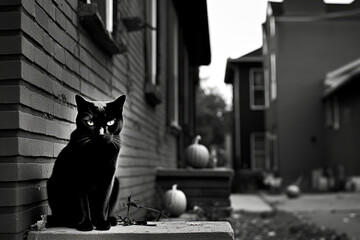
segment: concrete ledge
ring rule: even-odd
[[[140,225],[124,226],[120,225],[113,227],[108,231],[101,231],[81,232],[74,229],[64,228],[49,228],[45,231],[33,231],[28,234],[27,240],[105,240],[161,240],[165,239],[170,240],[234,240],[234,233],[231,225],[227,222],[216,221],[210,222],[204,222],[198,221],[196,222],[155,222],[156,226],[138,226]]]

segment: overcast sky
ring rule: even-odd
[[[208,8],[209,27],[211,44],[212,58],[211,64],[208,66],[201,67],[200,76],[203,80],[200,84],[206,88],[217,87],[225,98],[229,105],[232,101],[232,86],[224,84],[224,79],[226,63],[227,58],[237,58],[255,50],[262,46],[262,38],[261,25],[265,19],[265,13],[267,1],[265,0],[207,0]]]

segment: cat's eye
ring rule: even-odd
[[[87,120],[86,122],[89,126],[93,126],[94,124],[95,123],[91,120]]]
[[[116,120],[111,120],[107,122],[107,126],[111,126],[114,125],[115,121]]]

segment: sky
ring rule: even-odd
[[[224,83],[226,62],[228,58],[238,58],[259,48],[262,46],[262,31],[261,26],[265,19],[266,14],[267,0],[207,0],[208,8],[208,15],[212,60],[210,66],[201,66],[200,71],[201,85],[204,89],[215,88],[222,94],[228,106],[232,105],[232,85],[228,85]],[[352,2],[352,0],[325,0],[326,3],[347,3]]]
[[[267,1],[265,0],[207,0],[208,8],[208,15],[212,60],[210,66],[202,66],[200,70],[201,86],[205,88],[216,88],[223,96],[229,107],[232,102],[232,85],[227,85],[224,81],[226,64],[227,58],[237,58],[255,50],[262,46],[262,34],[261,25],[265,20]]]

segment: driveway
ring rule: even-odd
[[[360,240],[360,193],[333,193],[331,194],[326,193],[322,194],[304,194],[295,199],[290,199],[283,195],[270,195],[262,194],[262,198],[270,205],[276,209],[296,213],[301,217],[309,220],[321,226],[334,229],[340,233],[344,232],[354,239]]]

